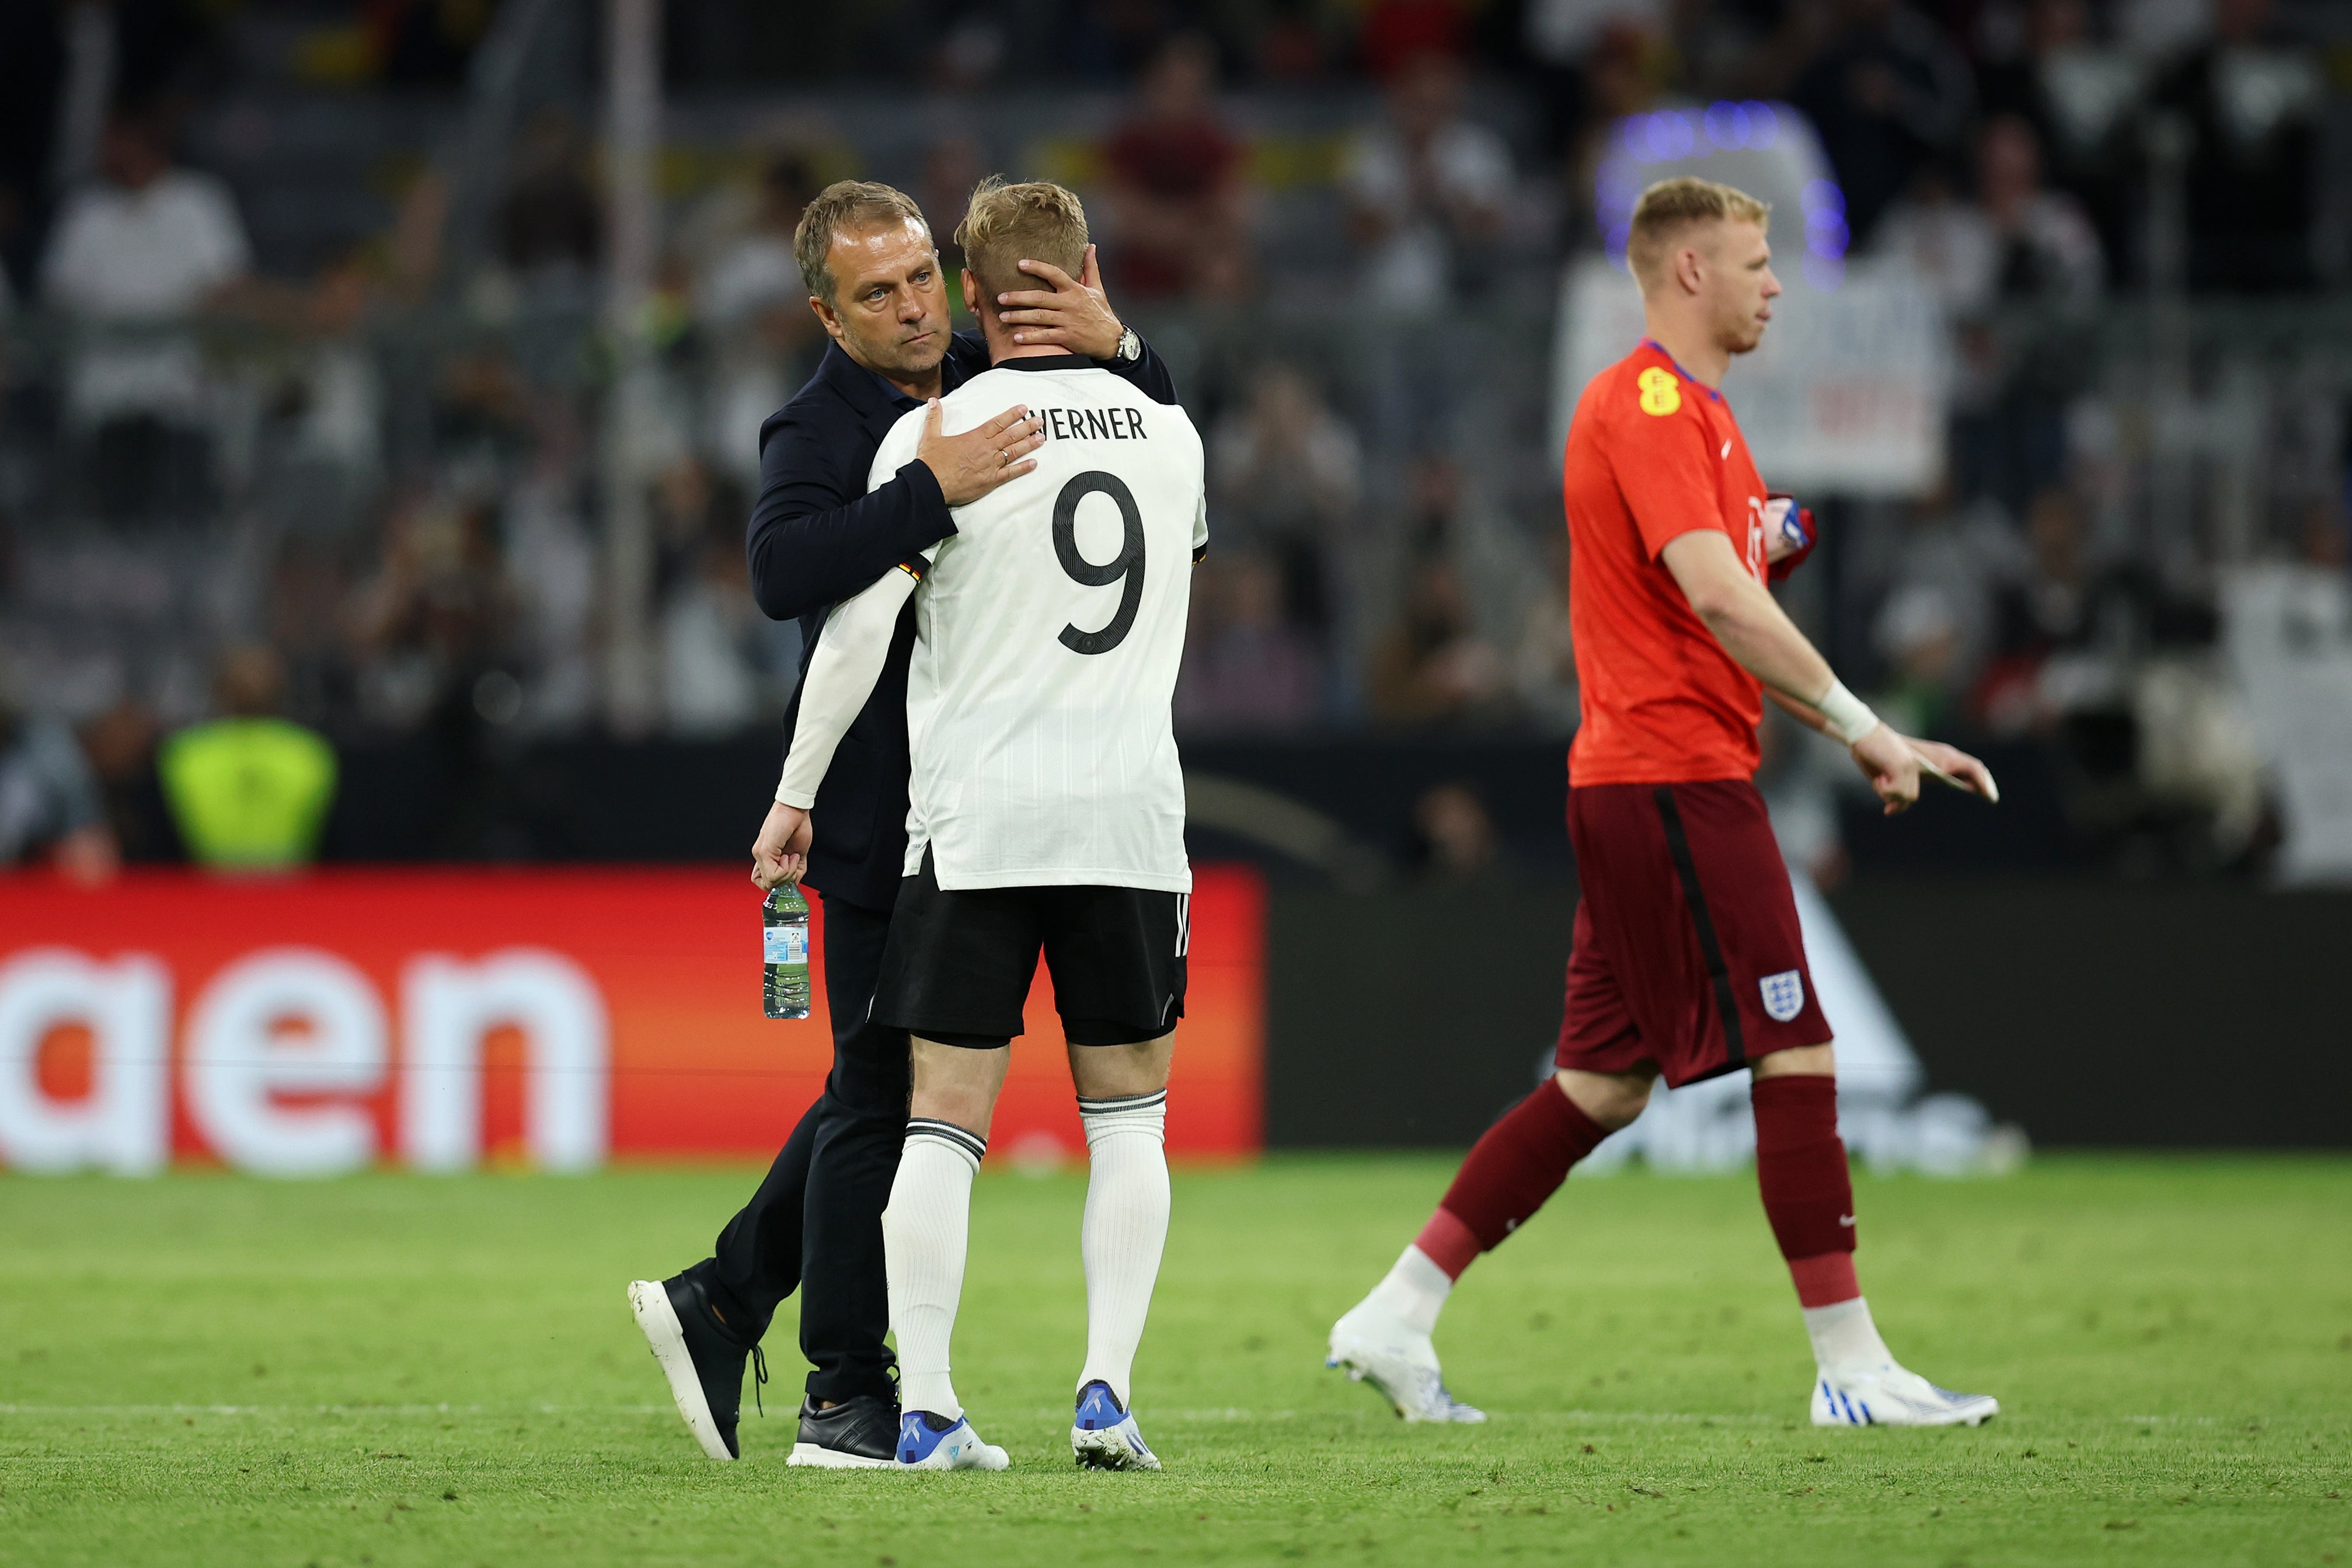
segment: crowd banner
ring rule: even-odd
[[[2285,887],[2352,886],[2352,595],[2340,571],[2297,563],[2271,563],[2235,568],[2224,576],[2221,596],[2223,650],[2257,748],[2269,772],[2284,828],[2274,876]],[[2208,753],[2222,749],[2202,735]]]
[[[504,869],[331,870],[279,879],[142,871],[89,889],[42,876],[0,880],[0,1166],[22,1172],[150,1173],[186,1162],[276,1176],[325,1176],[388,1164],[454,1173],[490,1164],[580,1173],[614,1159],[770,1158],[822,1086],[830,1060],[830,1013],[819,964],[809,1019],[774,1022],[761,1011],[760,894],[736,869]],[[1186,1019],[1181,1027],[1167,1130],[1173,1154],[1244,1157],[1262,1147],[1265,889],[1255,869],[1216,866],[1196,873]],[[1085,1150],[1047,977],[1040,966],[991,1143],[1021,1162],[1055,1163]],[[822,953],[823,907],[813,898],[813,931]]]
[[[1948,374],[1945,324],[1932,296],[1916,280],[1888,269],[1856,267],[1834,290],[1793,289],[1780,301],[1760,349],[1737,362],[1721,386],[1768,485],[1804,495],[1899,499],[1927,494],[1942,476]],[[1573,262],[1564,275],[1559,335],[1554,367],[1554,423],[1563,443],[1576,402],[1593,376],[1633,350],[1644,334],[1642,301],[1633,279],[1622,268],[1595,256]]]

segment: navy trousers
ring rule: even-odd
[[[911,1082],[908,1036],[874,1026],[868,1016],[889,926],[889,915],[825,897],[822,957],[834,1032],[835,1059],[823,1093],[804,1114],[753,1195],[719,1235],[713,1257],[693,1268],[729,1324],[746,1336],[763,1336],[778,1305],[798,1289],[802,1292],[800,1342],[812,1371],[805,1387],[812,1399],[838,1402],[865,1394],[896,1397],[895,1357],[884,1340],[889,1325],[881,1215],[888,1201],[905,1136]]]

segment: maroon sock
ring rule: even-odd
[[[1785,1075],[1755,1079],[1750,1093],[1757,1129],[1757,1165],[1763,1206],[1805,1307],[1828,1305],[1858,1295],[1851,1257],[1855,1246],[1854,1208],[1846,1151],[1837,1133],[1835,1079],[1823,1075]]]
[[[1416,1245],[1455,1279],[1480,1252],[1493,1249],[1543,1205],[1573,1166],[1610,1135],[1568,1098],[1555,1081],[1545,1083],[1490,1128],[1473,1148]]]

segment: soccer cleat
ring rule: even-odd
[[[1100,1380],[1088,1383],[1078,1394],[1071,1436],[1075,1460],[1084,1468],[1109,1470],[1160,1470],[1163,1466],[1141,1437],[1132,1414],[1122,1408],[1108,1384]]]
[[[938,1470],[962,1469],[1002,1471],[1010,1468],[1006,1449],[982,1441],[965,1417],[943,1417],[929,1412],[908,1410],[901,1415],[895,1459],[899,1468]]]
[[[1402,1418],[1409,1422],[1477,1423],[1487,1419],[1484,1412],[1455,1400],[1444,1384],[1432,1340],[1368,1300],[1342,1317],[1331,1331],[1327,1367],[1344,1369],[1351,1381],[1367,1383],[1386,1398]]]
[[[660,1282],[639,1280],[630,1284],[628,1296],[633,1314],[666,1377],[679,1413],[706,1455],[724,1462],[740,1457],[737,1432],[744,1363],[751,1357],[760,1384],[768,1378],[758,1346],[742,1344],[716,1319],[701,1283],[683,1274]]]
[[[789,1466],[835,1468],[884,1468],[895,1467],[899,1412],[894,1398],[872,1394],[856,1396],[826,1408],[819,1408],[814,1399],[803,1399],[797,1438],[787,1462]]]
[[[1990,1395],[1960,1394],[1941,1388],[1892,1362],[1870,1365],[1820,1370],[1811,1397],[1811,1420],[1815,1426],[1979,1426],[1999,1412],[1998,1401]]]

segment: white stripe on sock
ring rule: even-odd
[[[954,1418],[963,1412],[951,1385],[950,1350],[968,1254],[970,1195],[985,1140],[948,1123],[912,1121],[883,1219],[889,1317],[898,1342],[902,1407]]]
[[[1859,1297],[1825,1307],[1801,1309],[1819,1367],[1824,1370],[1852,1366],[1874,1366],[1892,1363],[1894,1358],[1876,1330],[1864,1298]]]
[[[1145,1095],[1079,1101],[1089,1151],[1090,1173],[1082,1228],[1082,1254],[1087,1287],[1088,1318],[1087,1351],[1077,1387],[1097,1380],[1107,1383],[1123,1408],[1129,1405],[1132,1367],[1164,1249],[1170,1213],[1170,1186],[1164,1150],[1165,1090]]]
[[[1416,1246],[1409,1244],[1389,1272],[1374,1289],[1369,1299],[1384,1306],[1414,1331],[1426,1335],[1432,1332],[1454,1281]]]

